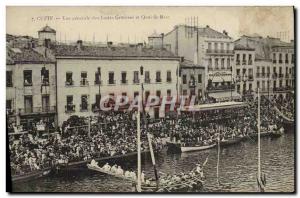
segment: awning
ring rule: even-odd
[[[234,100],[241,99],[241,95],[234,91],[230,92],[223,92],[209,93],[209,96],[214,98],[214,100],[215,98],[217,102],[227,101],[232,99]]]

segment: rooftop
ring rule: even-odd
[[[40,30],[39,31],[39,32],[43,32],[56,33],[56,31],[52,28],[49,26],[47,25]]]
[[[13,48],[7,47],[6,49],[7,54],[6,59],[6,64],[27,63],[27,64],[29,63],[36,64],[47,63],[54,62],[50,59],[45,57],[31,48]]]
[[[112,58],[111,57],[117,58],[118,56],[119,58],[126,57],[128,58],[133,57],[156,58],[178,58],[180,57],[174,55],[172,52],[168,51],[165,49],[147,48],[143,46],[105,46],[107,47],[99,46],[85,46],[83,45],[79,47],[76,45],[55,45],[57,46],[53,46],[54,53],[59,57],[67,56],[86,57],[93,57],[97,58],[106,57]]]
[[[239,44],[235,44],[234,49],[235,50],[241,50],[254,51],[255,49],[250,47],[246,45],[247,46]]]

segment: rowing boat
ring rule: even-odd
[[[195,151],[199,151],[208,149],[212,148],[216,146],[216,144],[207,145],[201,146],[182,146],[181,143],[177,143],[168,141],[166,142],[168,147],[168,152],[173,153],[190,152]]]
[[[225,147],[223,146],[228,146],[239,143],[243,140],[244,137],[234,137],[234,138],[222,140],[220,140],[220,146]]]

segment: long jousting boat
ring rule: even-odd
[[[198,151],[205,150],[215,147],[216,145],[215,143],[210,145],[199,146],[195,145],[197,146],[184,146],[180,143],[168,141],[166,142],[168,147],[168,152],[175,153],[187,152]]]

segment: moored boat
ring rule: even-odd
[[[47,169],[33,171],[28,173],[17,175],[13,175],[12,178],[12,182],[17,182],[29,180],[42,177],[47,175],[51,172],[51,168],[45,168]]]
[[[168,152],[173,153],[179,153],[186,152],[199,151],[208,149],[212,148],[216,146],[216,144],[206,145],[200,146],[194,145],[196,146],[184,146],[180,143],[171,142],[167,141],[168,151]]]
[[[228,146],[235,144],[236,144],[240,143],[243,139],[245,137],[236,137],[232,138],[223,140],[220,140],[220,145],[221,147]]]

